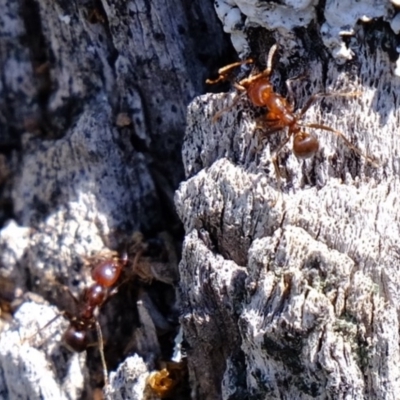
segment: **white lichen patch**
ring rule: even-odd
[[[146,380],[149,375],[149,371],[143,359],[139,355],[135,355],[127,358],[118,368],[117,371],[110,373],[110,384],[105,389],[106,398],[117,400],[121,400],[125,399],[124,393],[129,393],[129,398],[133,400],[140,400],[144,398],[143,396],[146,386]]]
[[[217,0],[215,4],[216,12],[223,25],[225,32],[230,33],[232,42],[240,58],[248,55],[249,48],[246,33],[246,28],[252,26],[262,27],[270,31],[275,31],[277,41],[284,44],[286,49],[294,47],[292,30],[299,27],[306,27],[316,19],[315,8],[319,5],[317,0],[308,0],[298,1],[290,0],[284,1],[279,4],[275,2],[267,2],[256,0]],[[326,2],[324,8],[324,22],[320,29],[322,40],[324,44],[338,63],[342,63],[353,58],[354,53],[344,41],[344,37],[354,36],[358,22],[367,23],[379,18],[389,21],[393,32],[397,34],[400,29],[399,15],[394,16],[393,6],[398,6],[397,1],[392,1],[393,7],[389,2],[382,0],[348,1],[333,0]]]
[[[248,51],[248,45],[245,28],[249,26],[260,26],[270,30],[277,29],[288,34],[292,30],[297,27],[306,27],[315,17],[315,10],[316,0],[309,0],[297,1],[289,0],[280,4],[269,2],[265,2],[254,0],[217,0],[215,3],[216,12],[222,23],[226,32],[231,34],[231,40],[239,56],[245,56]]]
[[[387,1],[382,0],[378,1],[372,0],[359,2],[357,1],[346,1],[334,0],[327,2],[324,10],[325,22],[321,28],[322,39],[325,45],[331,52],[334,58],[341,62],[352,59],[354,54],[344,43],[343,38],[345,36],[354,35],[356,25],[360,20],[366,23],[376,18],[380,18],[389,19],[391,14],[390,6]]]

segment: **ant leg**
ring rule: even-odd
[[[219,69],[218,71],[219,75],[218,78],[214,79],[215,80],[207,79],[206,82],[208,84],[215,84],[220,82],[226,80],[228,75],[231,70],[238,67],[242,65],[253,63],[253,59],[249,59],[247,60],[241,61],[233,63]]]
[[[235,107],[238,102],[244,97],[246,93],[240,93],[242,94],[238,95],[230,105],[215,113],[212,119],[212,123],[214,123],[226,112],[230,110]]]
[[[311,128],[324,130],[332,133],[341,138],[349,148],[365,159],[368,162],[372,165],[377,168],[378,167],[378,163],[370,157],[361,152],[358,148],[351,143],[349,139],[347,139],[345,135],[341,132],[327,126],[320,124],[301,124],[301,126]]]
[[[307,101],[300,111],[299,116],[299,118],[301,118],[315,102],[318,98],[326,97],[324,96],[328,94],[322,93],[315,93],[317,94],[313,94]]]
[[[266,126],[258,125],[257,124],[256,129],[261,129],[261,133],[260,135],[261,139],[264,139],[271,134],[279,132],[285,128],[285,126],[280,126],[282,125],[267,127],[267,130],[265,130]]]
[[[278,44],[274,44],[270,49],[268,54],[267,63],[267,67],[265,71],[264,69],[264,76],[268,76],[271,74],[272,70],[272,64],[273,58],[278,46],[276,45]]]
[[[101,328],[97,320],[95,322],[97,336],[98,338],[98,344],[101,360],[103,370],[104,382],[104,387],[108,386],[108,373],[104,352],[104,343]]]
[[[64,285],[61,285],[63,291],[68,295],[70,299],[74,302],[75,306],[77,306],[79,305],[79,301],[71,291],[68,286]]]
[[[280,188],[281,176],[281,175],[279,171],[278,158],[279,153],[282,151],[285,146],[289,141],[290,139],[290,137],[289,134],[281,144],[277,150],[276,150],[272,156],[272,160],[277,178],[279,186]]]
[[[291,111],[293,112],[295,102],[294,99],[294,94],[293,90],[291,86],[291,81],[292,83],[293,79],[289,79],[286,81],[286,85],[288,92],[288,94],[287,98],[288,102],[290,105],[292,109]]]
[[[345,93],[317,93],[311,96],[307,101],[301,110],[299,114],[299,118],[301,118],[308,110],[314,103],[314,102],[320,98],[333,97],[356,97],[360,95],[360,92],[349,92]]]
[[[286,125],[282,124],[280,120],[277,118],[270,118],[272,119],[260,120],[260,123],[257,123],[256,128],[261,130],[261,138],[264,138],[273,133],[279,132],[280,131],[286,128]]]
[[[271,75],[272,71],[272,63],[273,57],[277,49],[277,45],[276,44],[271,47],[271,48],[268,55],[267,62],[267,66],[265,70],[259,73],[244,79],[238,83],[242,86],[247,87],[255,81],[259,80],[259,78],[264,77],[268,78]]]
[[[55,322],[56,320],[62,316],[63,316],[63,313],[60,313],[54,317],[43,326],[37,329],[37,330],[35,333],[28,337],[25,337],[21,338],[21,344],[23,344],[27,342],[31,342],[31,341],[37,334],[45,329]],[[42,343],[37,346],[40,346],[44,343]],[[45,342],[47,339],[44,340],[44,341]]]

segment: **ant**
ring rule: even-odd
[[[76,305],[77,311],[75,314],[65,311],[64,315],[70,320],[70,324],[64,333],[62,339],[65,344],[71,351],[82,352],[86,350],[89,346],[89,333],[95,326],[97,335],[99,349],[102,365],[105,384],[107,384],[107,368],[104,353],[104,344],[101,329],[96,316],[97,311],[111,295],[115,293],[117,283],[123,269],[128,264],[128,256],[125,252],[122,257],[110,256],[98,262],[92,269],[91,274],[94,283],[84,290],[82,298],[79,300],[68,291]]]
[[[75,316],[67,312],[66,314],[70,321],[70,324],[63,336],[64,343],[73,351],[80,352],[86,350],[89,344],[88,339],[88,331],[93,328],[97,321],[95,315],[96,310],[102,306],[111,295],[115,294],[118,287],[122,285],[125,281],[119,282],[122,271],[128,264],[129,258],[133,258],[132,265],[133,272],[143,280],[149,279],[147,271],[141,265],[142,263],[141,258],[149,249],[149,244],[145,242],[142,233],[136,232],[131,239],[127,251],[123,252],[121,257],[117,256],[115,252],[109,252],[88,259],[87,263],[95,265],[90,272],[94,283],[84,290],[82,298],[78,300],[70,293],[77,306],[77,312]]]
[[[63,336],[63,340],[68,347],[74,351],[81,352],[87,349],[88,345],[88,330],[91,329],[96,322],[95,314],[96,308],[101,307],[111,294],[113,289],[121,274],[122,269],[125,267],[128,261],[126,252],[121,258],[114,257],[106,259],[94,266],[91,272],[91,275],[94,282],[92,285],[85,289],[82,299],[81,304],[78,304],[78,311],[77,315],[73,316],[67,313],[70,320],[70,324]],[[73,297],[76,302],[77,300],[75,297]]]
[[[128,262],[128,256],[126,252],[119,258],[113,251],[110,255],[104,256],[97,260],[91,272],[91,276],[94,283],[85,289],[81,298],[76,298],[67,287],[63,287],[64,290],[74,302],[75,306],[75,312],[63,311],[50,320],[40,331],[46,328],[58,319],[62,315],[66,316],[70,323],[68,327],[63,334],[62,341],[68,349],[74,352],[80,353],[88,349],[91,344],[89,339],[91,330],[96,329],[99,349],[103,372],[104,384],[108,384],[108,375],[104,352],[104,344],[101,329],[97,319],[97,311],[116,291],[118,282],[122,271]]]
[[[108,385],[108,369],[106,359],[103,336],[99,321],[99,311],[111,297],[117,293],[124,284],[134,280],[139,280],[132,295],[136,297],[135,292],[143,285],[149,286],[153,280],[162,280],[164,276],[157,273],[163,272],[162,266],[168,271],[167,265],[170,261],[175,259],[166,242],[168,236],[164,239],[160,233],[159,237],[145,239],[144,235],[137,231],[134,234],[124,238],[121,252],[105,250],[91,257],[85,257],[84,263],[92,267],[90,272],[93,282],[85,288],[79,297],[75,297],[66,286],[62,286],[62,296],[68,296],[59,302],[71,304],[66,311],[61,312],[40,328],[40,332],[63,315],[68,319],[69,323],[62,336],[62,342],[71,351],[80,353],[94,345],[98,347],[103,375],[104,386]],[[165,282],[171,284],[171,278],[166,274]],[[112,353],[111,357],[118,358],[117,354]],[[131,293],[128,287],[127,292]]]
[[[274,44],[270,49],[267,60],[267,68],[260,73],[253,75],[234,84],[235,88],[247,96],[254,106],[267,108],[267,113],[261,121],[260,129],[264,129],[261,135],[261,139],[263,139],[272,133],[278,132],[287,128],[287,136],[280,145],[272,157],[272,161],[274,166],[277,177],[280,178],[279,169],[277,159],[279,154],[293,135],[293,141],[292,150],[296,157],[303,159],[309,158],[316,154],[319,149],[319,140],[312,134],[306,132],[301,128],[309,128],[325,130],[341,137],[347,146],[375,166],[378,166],[371,158],[365,155],[346,138],[343,133],[323,124],[315,123],[307,124],[301,123],[303,116],[317,99],[321,97],[336,96],[355,96],[359,93],[318,93],[311,96],[299,112],[295,113],[294,110],[293,93],[288,81],[287,84],[289,96],[286,98],[275,92],[272,84],[270,78],[272,71],[272,61],[278,45]],[[219,69],[219,77],[214,80],[207,80],[206,83],[210,84],[214,84],[227,79],[234,68],[246,64],[252,64],[253,60],[249,59],[231,64]],[[214,116],[213,121],[217,120],[227,109],[223,109]],[[235,101],[228,109],[236,105]]]
[[[78,299],[66,288],[69,295],[75,303],[75,312],[63,312],[70,322],[68,327],[64,333],[62,339],[64,343],[72,352],[84,352],[90,345],[90,333],[94,328],[96,331],[98,344],[103,371],[105,386],[108,382],[107,375],[107,369],[104,352],[104,345],[102,333],[97,315],[98,311],[109,298],[114,295],[121,286],[133,277],[139,278],[141,281],[149,283],[155,277],[162,280],[161,276],[155,275],[151,267],[152,262],[156,265],[164,263],[155,261],[161,256],[165,256],[164,241],[155,238],[146,240],[141,232],[135,232],[125,244],[126,250],[119,256],[116,252],[108,251],[87,259],[86,263],[93,266],[91,273],[93,283],[83,291],[82,296]],[[122,275],[129,263],[129,271]]]

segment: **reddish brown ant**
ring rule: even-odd
[[[86,263],[94,265],[91,272],[91,276],[94,282],[93,284],[84,290],[82,298],[79,302],[72,294],[78,310],[76,314],[65,313],[70,320],[70,325],[63,336],[64,342],[70,349],[77,352],[81,352],[87,349],[88,345],[88,331],[92,329],[96,324],[95,312],[116,290],[124,282],[119,282],[121,273],[128,263],[128,253],[132,260],[132,269],[131,273],[136,275],[145,280],[149,279],[148,272],[143,269],[141,259],[144,253],[148,250],[149,246],[144,240],[143,236],[140,232],[136,232],[131,238],[128,252],[123,253],[121,257],[116,256],[114,252],[105,256],[100,254],[100,255],[88,259]]]
[[[347,146],[375,166],[377,165],[371,158],[365,155],[348,140],[341,132],[322,124],[317,123],[305,124],[300,122],[307,111],[316,100],[321,97],[336,96],[357,96],[359,93],[320,93],[312,95],[300,111],[295,114],[290,85],[288,85],[290,100],[275,92],[272,84],[270,78],[272,71],[272,60],[277,48],[276,44],[270,48],[267,63],[267,68],[260,73],[251,76],[242,80],[234,85],[238,90],[246,94],[249,99],[254,106],[267,108],[267,112],[264,118],[262,119],[259,127],[263,130],[261,136],[262,140],[270,134],[283,130],[287,128],[288,133],[287,136],[275,152],[272,159],[277,176],[280,178],[279,168],[277,161],[277,157],[293,135],[293,152],[295,156],[301,159],[309,158],[316,154],[319,148],[319,141],[315,136],[302,130],[302,128],[311,128],[324,130],[332,133],[342,138]],[[227,79],[233,69],[241,65],[254,63],[252,59],[229,64],[218,71],[219,77],[214,80],[207,80],[206,83],[210,84],[214,84]],[[214,116],[214,120],[218,119],[226,109],[220,111]],[[230,108],[237,103],[234,103]]]
[[[107,257],[103,254],[92,259],[97,260],[91,272],[91,276],[94,283],[85,289],[81,298],[77,299],[66,286],[64,290],[75,303],[76,312],[65,311],[53,318],[43,327],[40,330],[44,329],[51,324],[62,315],[66,316],[70,322],[69,326],[64,333],[62,339],[63,343],[72,351],[80,353],[86,350],[92,344],[89,340],[89,334],[91,330],[96,329],[98,344],[103,371],[104,383],[108,384],[108,376],[104,353],[104,344],[101,329],[96,314],[98,310],[118,288],[120,278],[122,271],[128,262],[128,256],[126,252],[120,257],[116,256],[116,252],[107,252]]]
[[[94,282],[92,285],[85,289],[83,296],[82,301],[78,306],[78,313],[74,316],[66,313],[70,320],[70,324],[63,336],[63,340],[68,347],[74,351],[81,352],[87,349],[88,345],[88,330],[92,329],[95,324],[96,326],[95,310],[99,307],[106,301],[113,289],[121,274],[122,269],[126,266],[128,260],[126,254],[121,258],[114,257],[106,259],[94,266],[91,272],[91,275]]]
[[[85,264],[92,265],[91,274],[93,283],[84,290],[81,297],[77,298],[64,285],[62,290],[63,295],[67,295],[69,299],[65,299],[60,303],[73,303],[68,311],[61,312],[44,326],[40,330],[44,329],[62,315],[67,317],[69,324],[63,335],[62,341],[72,352],[83,352],[94,344],[98,346],[102,365],[104,382],[107,386],[108,380],[108,375],[104,352],[104,345],[101,328],[98,319],[98,310],[125,284],[137,278],[140,282],[138,288],[142,285],[148,285],[153,278],[158,280],[163,277],[155,275],[153,269],[166,263],[173,257],[168,254],[163,254],[168,251],[167,244],[161,239],[151,238],[146,241],[141,232],[137,232],[126,240],[125,251],[121,256],[113,251],[104,251],[94,256],[85,258]],[[96,330],[97,338],[93,340],[92,333]]]
[[[74,314],[67,312],[62,313],[70,320],[70,324],[64,333],[63,337],[63,341],[70,350],[77,352],[81,352],[85,350],[89,347],[89,333],[94,327],[96,330],[99,349],[102,365],[105,384],[107,384],[107,370],[104,353],[104,346],[101,329],[96,316],[96,312],[104,303],[115,290],[123,268],[127,265],[128,260],[127,253],[120,257],[113,256],[103,259],[94,266],[91,272],[91,276],[94,282],[93,284],[84,290],[82,298],[78,300],[71,293],[71,296],[76,304],[78,311]]]

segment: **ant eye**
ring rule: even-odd
[[[318,139],[314,136],[304,132],[300,132],[294,136],[293,143],[293,151],[296,157],[303,159],[312,157],[319,149],[319,144]]]

